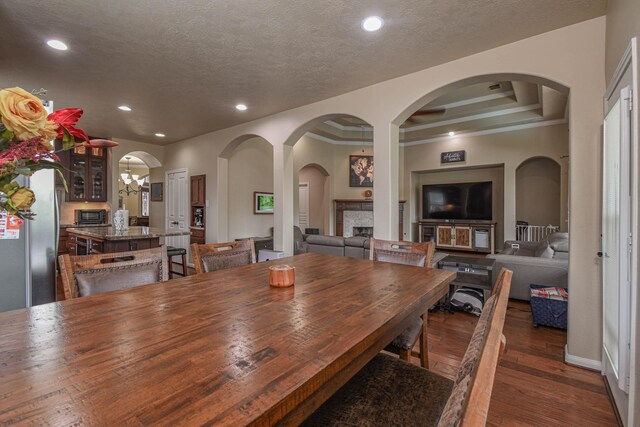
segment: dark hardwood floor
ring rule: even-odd
[[[602,376],[597,372],[564,364],[563,358],[566,335],[564,331],[543,327],[533,328],[529,306],[526,302],[510,300],[504,331],[507,341],[507,351],[498,366],[487,426],[617,426],[613,408],[606,391]],[[437,311],[429,314],[429,331],[430,369],[442,375],[453,378],[468,344],[477,320],[475,316],[464,313],[453,314]]]

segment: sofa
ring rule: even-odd
[[[530,300],[529,284],[536,284],[567,288],[568,284],[569,242],[568,233],[558,233],[551,233],[547,238],[539,242],[511,241],[506,241],[503,250],[499,253],[486,256],[496,260],[493,270],[494,283],[501,268],[506,268],[513,271],[510,298],[525,300]]]
[[[309,252],[320,253],[341,256],[346,256],[361,259],[369,259],[370,255],[370,239],[365,237],[348,237],[321,235],[305,235],[305,241]],[[432,267],[437,268],[438,262],[448,255],[442,252],[435,252],[432,261]]]

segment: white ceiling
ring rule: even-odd
[[[310,0],[174,1],[130,0],[94,1],[80,0],[3,0],[0,4],[0,27],[3,31],[0,46],[0,87],[46,88],[56,107],[82,107],[86,113],[79,125],[93,136],[115,137],[162,144],[220,129],[306,104],[604,14],[607,0]],[[360,20],[373,13],[385,18],[385,27],[375,34],[361,31]],[[46,39],[57,38],[69,44],[69,51],[54,51],[45,45]],[[250,110],[240,113],[233,108],[239,101],[247,104]],[[127,114],[115,108],[125,103],[134,109]],[[168,135],[163,140],[152,135],[157,131]]]

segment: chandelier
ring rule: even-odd
[[[147,178],[140,178],[139,175],[131,174],[130,163],[131,157],[124,157],[127,161],[127,168],[124,173],[120,173],[120,181],[124,183],[124,188],[119,190],[119,194],[126,194],[127,196],[131,194],[136,194],[140,192],[142,186],[145,182]]]

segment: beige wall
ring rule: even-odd
[[[149,223],[150,227],[162,228],[166,228],[165,219],[165,205],[164,201],[150,201],[150,208]],[[149,169],[149,183],[164,183],[165,177],[165,172],[163,167]]]
[[[606,25],[606,81],[610,81],[616,68],[629,44],[632,37],[636,37],[640,38],[640,1],[636,0],[609,0],[607,8]]]
[[[504,168],[502,166],[490,167],[473,168],[450,170],[440,170],[417,173],[413,174],[412,180],[415,184],[413,190],[413,195],[412,200],[416,200],[415,206],[417,218],[421,218],[422,208],[422,185],[480,182],[492,181],[492,194],[493,202],[492,207],[493,221],[497,223],[496,232],[496,249],[502,248],[504,239]]]
[[[228,208],[229,239],[259,236],[269,236],[270,229],[273,225],[273,214],[253,214],[253,196],[255,191],[264,192],[273,192],[273,152],[270,144],[258,137],[244,142],[237,148],[229,160],[229,185]]]
[[[331,202],[328,197],[328,193],[329,189],[327,183],[327,178],[316,166],[308,166],[301,169],[299,173],[299,182],[307,182],[309,186],[309,227],[315,228],[319,228],[320,234],[325,234],[326,224],[328,221],[329,212],[331,207]]]
[[[410,189],[407,169],[402,173],[404,185],[400,186],[398,126],[417,109],[451,89],[489,79],[521,79],[525,76],[559,89],[570,88],[569,137],[571,167],[569,172],[570,228],[571,235],[570,250],[569,285],[572,296],[569,302],[568,354],[590,360],[600,360],[601,327],[602,323],[600,275],[596,253],[599,249],[600,221],[600,185],[602,98],[605,88],[604,62],[605,18],[601,17],[532,37],[321,101],[169,145],[165,149],[165,169],[188,167],[191,174],[207,173],[207,196],[220,207],[208,210],[207,240],[214,241],[220,236],[226,237],[229,187],[227,153],[219,158],[228,145],[248,135],[262,136],[273,145],[274,189],[276,199],[274,247],[291,254],[293,246],[293,237],[295,184],[297,177],[291,148],[310,127],[343,113],[361,118],[374,126],[374,153],[376,160],[376,185],[374,189],[374,226],[377,238],[391,238],[396,230],[398,219],[397,202],[402,188]],[[494,164],[489,155],[479,153],[475,161],[481,164]],[[505,195],[515,194],[515,178],[511,184],[505,177]],[[505,203],[505,224],[515,224],[515,208],[510,218]],[[413,157],[405,150],[405,169]],[[506,144],[504,149],[509,154],[514,148]],[[505,166],[505,174],[512,171]]]
[[[561,203],[561,169],[559,164],[547,158],[535,158],[522,163],[516,172],[516,219],[526,221],[531,225],[560,225]]]

